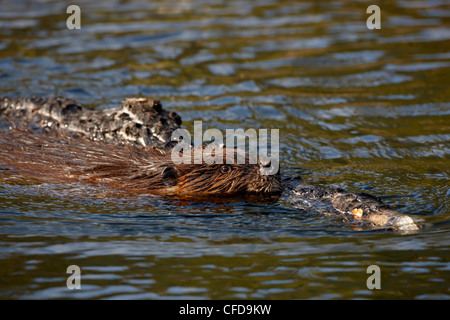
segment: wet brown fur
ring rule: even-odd
[[[25,129],[16,128],[11,130],[0,130],[0,163],[17,169],[32,176],[36,176],[48,181],[84,181],[137,192],[160,194],[269,194],[279,194],[282,190],[280,175],[262,175],[260,172],[261,164],[248,164],[248,154],[246,158],[246,164],[174,164],[171,159],[171,150],[133,145],[114,145],[85,139],[73,138],[63,133],[55,134],[37,134]]]

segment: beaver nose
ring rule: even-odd
[[[261,158],[260,161],[260,163],[263,168],[267,168],[271,167],[271,160],[267,158]]]

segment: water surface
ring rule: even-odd
[[[382,1],[382,29],[369,31],[366,26],[368,4],[363,1],[137,1],[78,1],[82,14],[81,30],[67,30],[67,4],[58,1],[4,0],[0,5],[0,93],[9,96],[66,96],[92,108],[116,108],[125,97],[147,96],[161,100],[165,108],[179,112],[187,129],[192,129],[194,120],[203,120],[203,128],[267,128],[280,130],[282,171],[288,175],[301,175],[313,184],[375,194],[426,226],[421,232],[404,235],[386,231],[362,230],[333,217],[295,210],[282,199],[274,204],[238,202],[183,202],[152,196],[132,195],[84,184],[49,184],[4,168],[0,170],[0,298],[189,299],[449,299],[450,193],[449,183],[450,121],[449,69],[450,65],[450,12],[446,1]],[[66,288],[68,265],[79,265],[82,272],[82,290],[73,291]],[[366,267],[376,264],[381,268],[381,290],[368,290]]]

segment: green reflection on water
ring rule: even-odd
[[[302,174],[307,180],[322,185],[340,186],[352,191],[373,193],[396,205],[399,211],[423,220],[427,228],[418,234],[403,236],[382,232],[357,231],[335,219],[292,210],[282,200],[274,206],[242,203],[220,205],[173,203],[166,199],[134,197],[99,189],[68,185],[49,185],[1,170],[0,186],[1,238],[0,298],[159,298],[168,297],[260,299],[448,298],[449,129],[449,18],[440,2],[424,2],[424,8],[410,7],[406,1],[382,2],[382,30],[373,31],[365,29],[366,5],[359,1],[332,2],[250,1],[203,2],[135,1],[102,4],[82,2],[82,30],[65,30],[65,7],[56,1],[43,4],[24,1],[6,1],[0,17],[0,90],[7,95],[69,96],[90,107],[113,107],[126,97],[147,95],[161,100],[166,108],[180,112],[188,129],[192,129],[194,120],[204,119],[204,128],[276,128],[280,129],[282,170],[289,175]],[[82,292],[67,291],[65,269],[71,263],[85,267]],[[382,290],[374,291],[366,289],[366,267],[377,263],[382,269]]]

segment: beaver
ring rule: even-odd
[[[20,170],[30,175],[42,177],[47,181],[84,181],[136,192],[141,192],[157,194],[196,195],[237,195],[256,194],[277,195],[281,194],[282,188],[280,172],[272,175],[264,175],[260,169],[270,167],[270,161],[261,161],[260,158],[256,164],[250,164],[248,154],[239,149],[232,149],[236,159],[238,153],[244,152],[246,156],[244,164],[226,164],[226,147],[223,151],[223,164],[216,163],[210,164],[205,163],[177,164],[172,161],[170,148],[147,147],[130,144],[117,145],[83,138],[75,138],[62,132],[54,133],[42,133],[38,134],[30,130],[22,128],[14,128],[10,130],[0,130],[0,163]],[[190,154],[194,158],[195,147]]]
[[[396,211],[377,197],[364,193],[356,194],[337,188],[323,188],[306,183],[300,178],[281,177],[279,172],[274,175],[261,175],[261,168],[270,167],[270,162],[260,158],[257,164],[249,164],[247,157],[244,165],[173,164],[170,156],[173,145],[170,139],[172,132],[180,127],[182,118],[174,112],[164,110],[159,101],[146,98],[125,99],[120,108],[104,110],[90,110],[69,99],[63,98],[12,98],[0,97],[0,114],[6,119],[35,130],[16,129],[0,132],[0,164],[5,164],[33,175],[43,177],[47,180],[78,180],[109,185],[115,188],[155,194],[187,195],[196,200],[206,194],[206,199],[211,200],[211,195],[230,195],[234,200],[238,194],[248,199],[248,195],[258,194],[257,201],[265,200],[276,201],[280,196],[295,208],[302,211],[306,209],[339,216],[353,224],[378,228],[391,228],[398,231],[414,231],[419,229],[412,218]],[[235,156],[240,150],[234,150]]]

